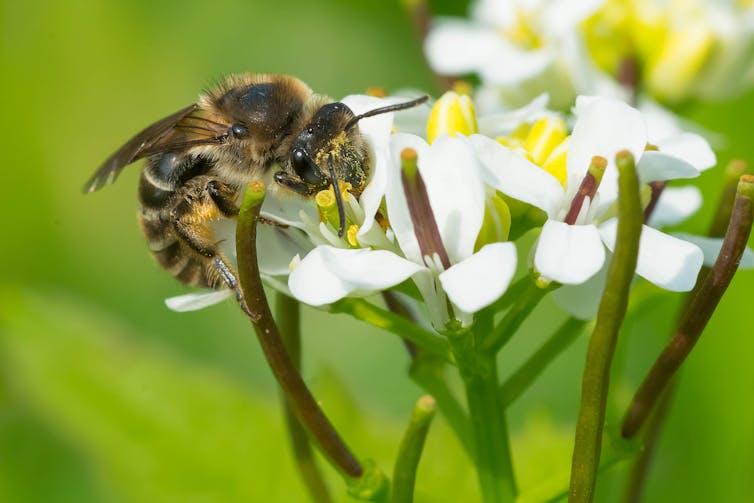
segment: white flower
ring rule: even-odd
[[[635,157],[640,178],[644,182],[697,176],[700,170],[709,167],[710,147],[700,148],[700,137],[683,136],[665,140],[658,151],[644,152],[648,142],[647,127],[640,112],[617,100],[579,97],[575,111],[577,119],[568,144],[565,180],[565,187],[552,175],[521,155],[483,136],[472,137],[485,166],[488,183],[510,196],[542,209],[549,216],[542,229],[534,256],[534,267],[545,277],[567,285],[584,284],[602,270],[606,259],[605,246],[611,251],[614,246],[616,219],[610,214],[618,196],[615,154],[626,149]],[[702,262],[702,252],[697,246],[644,226],[641,237],[637,274],[668,290],[681,291],[692,289]],[[569,222],[564,222],[594,156],[602,156],[608,163],[593,199],[586,197],[580,206],[575,207]],[[678,145],[685,145],[689,150],[677,150]]]
[[[750,50],[754,39],[754,8],[750,2],[695,0],[607,0],[604,6],[581,27],[590,56],[596,66],[618,80],[622,64],[630,60],[641,78],[641,88],[655,99],[665,102],[679,102],[690,98],[717,99],[728,97],[750,87],[754,80],[750,72],[754,64],[754,53]]]
[[[484,85],[503,95],[506,102],[521,105],[542,92],[549,92],[555,107],[569,106],[577,91],[583,91],[585,84],[580,81],[587,77],[582,70],[585,54],[576,28],[580,22],[597,10],[604,0],[479,0],[472,7],[470,20],[441,18],[435,20],[425,43],[425,52],[432,68],[442,75],[462,75],[468,73],[478,73]]]
[[[516,254],[514,244],[507,242],[488,243],[475,253],[474,248],[484,218],[486,191],[480,175],[480,168],[471,143],[464,137],[441,136],[430,146],[420,137],[408,134],[396,134],[391,137],[388,170],[384,175],[384,197],[391,228],[399,249],[396,253],[383,250],[367,249],[336,250],[331,246],[319,246],[301,260],[290,275],[289,287],[295,297],[314,306],[331,303],[345,296],[376,291],[401,283],[410,277],[423,296],[435,326],[442,327],[452,315],[447,312],[446,295],[454,307],[454,317],[466,323],[471,321],[470,315],[493,302],[506,290],[515,270]],[[400,156],[407,147],[418,153],[418,171],[425,185],[431,214],[436,224],[440,241],[432,243],[419,231],[427,231],[428,221],[415,222],[416,215],[411,214],[403,179]]]

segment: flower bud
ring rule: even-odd
[[[529,158],[536,164],[542,166],[549,157],[556,147],[562,143],[568,135],[567,127],[564,121],[559,117],[544,117],[536,122],[532,127],[525,141],[525,147],[528,153]]]
[[[459,134],[467,136],[478,132],[478,128],[476,120],[474,107],[470,97],[467,95],[460,95],[452,90],[444,94],[434,105],[431,111],[427,124],[427,139],[430,144],[438,137],[444,134],[454,137]]]

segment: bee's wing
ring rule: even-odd
[[[222,125],[211,121],[208,122],[200,117],[191,115],[198,109],[198,105],[193,104],[181,110],[152,124],[140,132],[107,159],[85,184],[82,189],[84,193],[94,192],[105,185],[114,181],[125,166],[141,158],[166,151],[187,148],[191,146],[219,142],[226,132]],[[196,123],[190,123],[189,119],[197,119],[203,122],[203,127],[197,127]]]

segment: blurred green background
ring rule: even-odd
[[[115,185],[85,198],[79,187],[105,157],[143,126],[194,101],[201,88],[229,72],[278,72],[296,75],[317,91],[337,97],[374,87],[415,87],[437,92],[409,20],[397,2],[376,0],[280,1],[46,1],[25,3],[2,1],[1,51],[3,215],[0,272],[0,502],[305,501],[304,494],[292,462],[275,385],[247,321],[231,302],[195,313],[178,314],[166,310],[162,299],[187,291],[153,263],[137,226],[135,188],[139,168],[128,168]],[[750,320],[754,276],[747,272],[738,276],[686,367],[648,487],[647,501],[748,501],[754,489],[754,334]],[[326,410],[360,458],[372,458],[389,473],[402,430],[421,391],[406,379],[407,354],[394,337],[349,320],[308,309],[304,312],[305,377]],[[566,479],[586,341],[583,337],[510,409],[516,468],[523,488],[539,486],[544,478]],[[634,309],[621,336],[610,399],[608,430],[614,431],[629,397],[666,338],[680,297],[662,295],[640,282]],[[434,423],[418,479],[418,501],[474,501],[479,497],[470,463],[441,418]],[[754,94],[730,103],[688,107],[684,112],[711,130],[728,134],[720,160],[736,156],[754,161],[750,124]],[[503,356],[504,376],[514,370],[563,316],[546,303]],[[705,209],[682,228],[703,233],[717,197],[719,172],[705,174],[699,182],[708,195]],[[608,471],[600,482],[598,500],[616,501],[626,463]],[[337,501],[347,501],[342,482],[326,467]],[[443,12],[464,12],[464,2],[437,2]]]

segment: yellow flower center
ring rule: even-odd
[[[516,22],[508,26],[501,27],[500,31],[506,40],[524,50],[530,50],[539,48],[543,46],[543,41],[535,28],[535,23],[533,22],[539,14],[535,11],[530,12],[520,7],[516,7]]]
[[[520,125],[509,137],[498,137],[497,141],[524,156],[532,162],[554,176],[564,186],[566,182],[566,166],[567,150],[569,139],[566,123],[559,117],[544,117],[532,125]]]
[[[697,0],[670,0],[662,2],[655,0],[607,0],[603,7],[583,23],[586,44],[591,56],[598,66],[609,73],[617,77],[624,61],[631,59],[639,64],[642,77],[649,92],[661,99],[669,101],[678,101],[688,96],[717,43],[717,37],[709,21],[709,6]],[[752,5],[753,0],[738,0]]]

